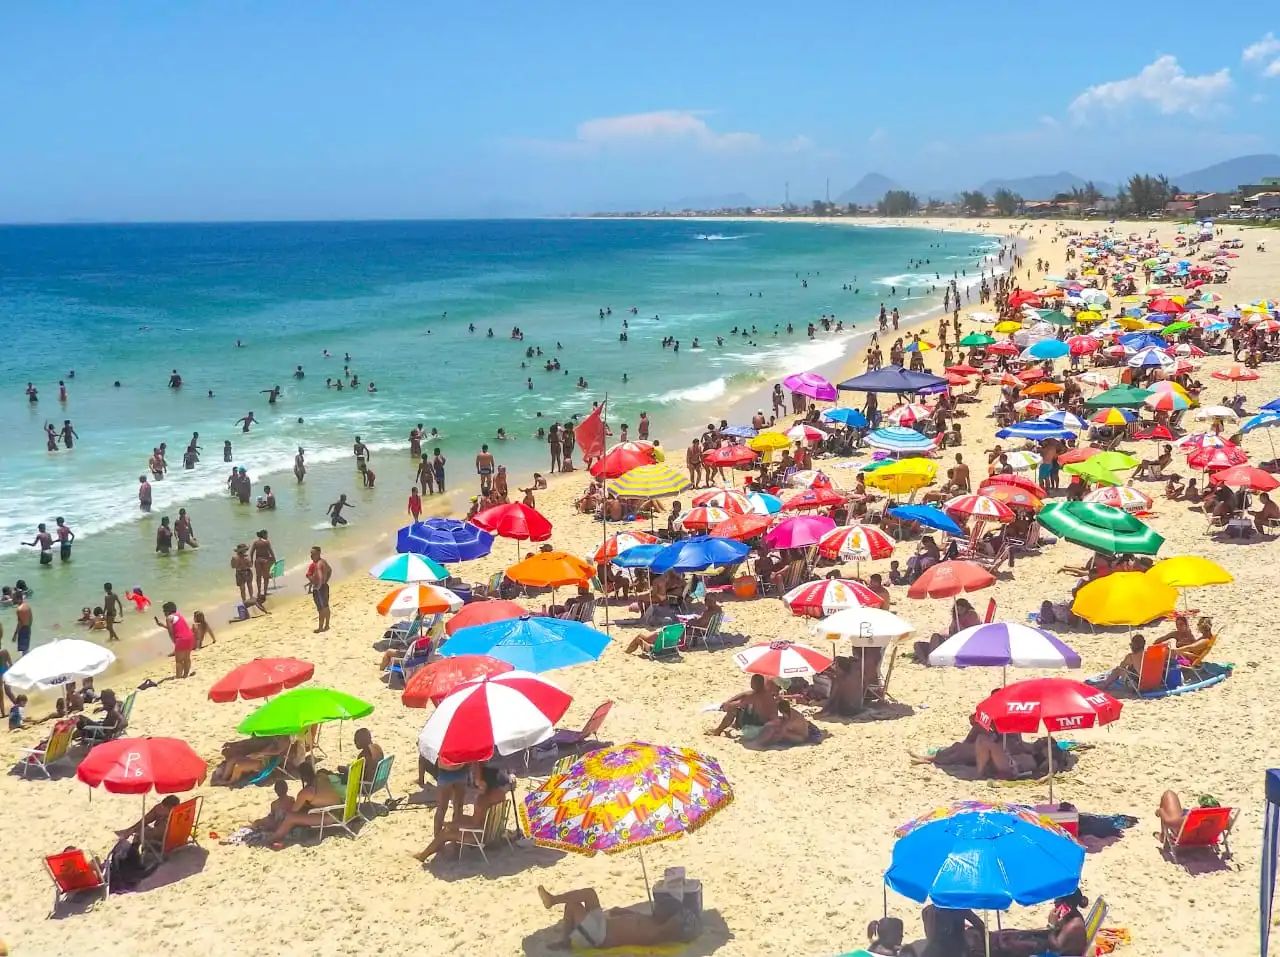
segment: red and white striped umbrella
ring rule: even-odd
[[[945,511],[972,517],[981,521],[1009,522],[1014,518],[1014,513],[1008,505],[982,494],[968,494],[952,498],[943,505]]]
[[[822,671],[829,667],[833,661],[832,657],[808,646],[787,641],[776,641],[771,643],[752,646],[735,654],[735,663],[746,673],[763,675],[767,677],[807,677]]]
[[[708,506],[720,509],[730,514],[748,514],[752,511],[751,504],[744,494],[734,490],[720,489],[710,489],[695,496],[692,503],[695,507]]]
[[[610,453],[621,451],[645,454],[653,453],[654,445],[647,441],[637,440],[614,444],[608,451]]]
[[[614,532],[597,550],[594,557],[596,563],[606,562],[630,549],[641,545],[658,543],[657,537],[649,533],[636,531]]]
[[[1014,406],[1015,410],[1027,416],[1040,416],[1056,410],[1056,406],[1042,399],[1032,398],[1019,400]]]
[[[1256,330],[1267,333],[1280,332],[1280,321],[1272,319],[1267,319],[1259,322],[1254,326]]]
[[[865,607],[877,607],[882,604],[882,599],[867,586],[857,581],[842,579],[830,579],[801,585],[784,595],[782,600],[795,615],[820,618],[848,608]]]
[[[681,523],[685,529],[696,530],[707,530],[731,517],[731,513],[726,510],[710,506],[700,506],[691,509],[682,516]]]
[[[823,472],[811,469],[795,471],[788,478],[788,484],[796,487],[809,488],[823,488],[830,489],[834,487],[833,480]]]
[[[793,441],[816,442],[821,441],[827,437],[827,433],[810,425],[803,423],[799,423],[786,432],[786,436]]]
[[[1202,358],[1206,357],[1207,353],[1199,347],[1189,343],[1180,343],[1169,347],[1170,354],[1175,356],[1195,358]]]
[[[1219,434],[1210,432],[1202,432],[1189,434],[1177,440],[1173,444],[1188,454],[1199,449],[1222,448],[1235,445]]]
[[[1093,386],[1099,389],[1109,389],[1113,387],[1114,383],[1112,379],[1106,375],[1102,373],[1094,371],[1086,371],[1077,377],[1079,381]]]
[[[920,403],[905,403],[890,410],[885,416],[886,421],[894,426],[910,427],[917,423],[926,419],[932,414],[932,410]]]
[[[895,540],[879,526],[853,524],[838,527],[823,535],[818,544],[819,552],[825,558],[835,561],[868,561],[889,557],[893,551]]]
[[[487,760],[495,754],[505,755],[518,752],[547,740],[553,736],[555,723],[566,714],[572,697],[550,681],[528,672],[511,671],[464,683],[443,700],[425,724],[418,741],[419,753],[430,762],[454,765]]]

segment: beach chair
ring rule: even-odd
[[[47,779],[51,779],[49,767],[66,757],[69,751],[76,725],[73,721],[58,722],[42,747],[19,749],[20,755],[19,762],[24,779],[31,767],[41,771]]]
[[[1204,648],[1199,654],[1186,658],[1186,663],[1181,665],[1183,671],[1187,672],[1193,680],[1198,681],[1203,680],[1208,677],[1204,670],[1204,666],[1208,660],[1208,655],[1212,652],[1217,640],[1217,636],[1213,635],[1208,640]]]
[[[389,786],[389,779],[395,755],[384,755],[375,769],[373,778],[366,783],[360,778],[359,801],[373,803],[373,795],[381,791],[386,791],[388,801],[394,800],[394,796]],[[367,822],[372,820],[360,811],[360,816]]]
[[[781,594],[785,594],[795,588],[804,583],[806,576],[806,562],[802,559],[797,559],[788,566],[784,573],[781,586]]]
[[[102,890],[105,898],[109,896],[109,887],[107,874],[101,862],[95,857],[88,855],[81,849],[73,849],[44,857],[45,866],[55,886],[55,901],[50,916],[54,916],[62,903],[79,894]]]
[[[197,796],[178,805],[171,810],[166,820],[165,828],[159,840],[148,840],[143,849],[144,855],[151,855],[162,861],[181,848],[192,845],[198,846],[197,831],[202,798]]]
[[[1171,648],[1163,643],[1150,645],[1144,650],[1140,671],[1135,682],[1130,678],[1126,680],[1130,688],[1138,694],[1162,691],[1166,689],[1168,672],[1171,662]]]
[[[678,623],[674,623],[665,626],[659,630],[652,646],[644,657],[655,659],[679,655],[685,632],[685,625]]]
[[[478,849],[486,865],[488,864],[486,849],[501,840],[507,842],[508,848],[512,846],[509,835],[509,826],[511,802],[509,795],[500,803],[492,805],[488,808],[481,828],[459,828],[460,838],[458,855],[460,859],[465,848],[469,846]]]
[[[285,574],[285,564],[283,559],[277,559],[272,564],[269,573],[269,589],[274,590],[278,589],[277,580]]]
[[[586,722],[580,732],[572,729],[556,729],[553,736],[548,743],[559,747],[576,747],[582,744],[589,738],[595,737],[598,741],[598,731],[606,719],[613,705],[613,701],[609,700],[598,706]]]
[[[107,730],[94,725],[87,726],[81,736],[81,741],[88,747],[118,738],[124,735],[127,730],[137,693],[136,689],[127,696],[121,708],[122,723],[114,730]]]
[[[350,836],[355,837],[356,833],[350,826],[358,815],[358,810],[363,778],[364,759],[360,756],[347,768],[347,779],[343,803],[315,809],[320,812],[320,819],[310,826],[319,830],[322,839],[326,828],[341,828]]]
[[[710,651],[710,642],[715,641],[720,642],[720,630],[723,624],[724,616],[723,611],[717,611],[708,622],[706,626],[702,627],[692,624],[686,626],[686,631],[689,637],[689,643],[692,647],[700,641],[706,650]]]
[[[247,780],[249,784],[258,785],[263,783],[267,780],[278,770],[284,773],[282,757],[278,755],[275,755],[270,758],[265,766],[256,774]]]
[[[984,624],[989,624],[993,622],[995,618],[997,607],[996,599],[992,598],[988,603],[984,619]]]
[[[1187,811],[1177,832],[1167,827],[1162,827],[1162,849],[1177,863],[1179,852],[1191,849],[1208,849],[1221,859],[1230,857],[1229,834],[1238,814],[1238,809],[1226,807],[1196,807]]]

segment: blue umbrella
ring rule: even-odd
[[[552,618],[523,616],[519,618],[489,623],[460,629],[443,644],[440,653],[444,656],[487,655],[509,663],[519,670],[539,673],[597,660],[610,640],[607,635],[583,623]]]
[[[882,393],[914,393],[931,386],[946,386],[946,379],[927,373],[910,371],[896,365],[888,365],[876,370],[870,371],[837,384],[838,389],[844,391],[862,391]]]
[[[923,526],[954,535],[961,536],[965,534],[963,529],[943,511],[933,506],[914,504],[893,507],[889,509],[889,514],[906,521],[914,522]]]
[[[921,904],[931,899],[938,908],[1006,910],[1013,904],[1032,905],[1071,893],[1078,888],[1085,855],[1085,848],[1069,837],[1005,812],[982,811],[963,813],[927,823],[895,842],[885,881],[893,890]]]
[[[1242,315],[1238,309],[1233,308],[1227,312],[1222,314],[1222,317],[1229,320],[1238,320],[1242,318]]]
[[[1230,323],[1218,322],[1214,322],[1205,327],[1203,331],[1211,333],[1228,330],[1230,327]]]
[[[750,426],[729,426],[720,430],[720,434],[727,436],[739,438],[751,438],[756,436],[760,433]]]
[[[1264,410],[1245,421],[1239,430],[1245,434],[1258,428],[1275,427],[1280,426],[1280,411],[1275,408],[1264,406]],[[1280,404],[1280,399],[1274,401]]]
[[[1162,349],[1170,344],[1160,336],[1150,332],[1133,332],[1118,337],[1118,341],[1139,351],[1151,347]]]
[[[827,420],[843,424],[848,427],[855,428],[862,428],[868,425],[867,419],[861,411],[850,408],[836,408],[824,412],[821,417]]]
[[[779,497],[767,493],[753,492],[747,495],[747,499],[751,506],[753,512],[757,514],[770,515],[778,513],[781,509],[783,503]]]
[[[1173,365],[1172,359],[1158,347],[1148,346],[1143,348],[1127,360],[1128,366],[1136,368],[1162,368]]]
[[[1050,438],[1066,439],[1071,440],[1077,437],[1076,433],[1051,422],[1042,420],[1030,420],[1017,423],[997,431],[996,436],[1001,439],[1018,438],[1039,441]]]
[[[1033,344],[1026,349],[1026,354],[1038,359],[1058,359],[1070,355],[1070,348],[1063,342],[1056,339],[1044,339]]]
[[[913,429],[895,426],[874,430],[864,440],[865,445],[894,452],[911,452],[928,451],[934,449],[934,442]]]
[[[630,548],[611,559],[611,564],[618,567],[627,568],[649,568],[656,556],[667,546],[660,544],[643,544]]]
[[[1280,411],[1280,398],[1277,398],[1262,405],[1260,408],[1265,411]]]
[[[712,567],[732,565],[741,562],[750,551],[750,547],[745,543],[725,538],[706,536],[698,536],[667,545],[650,565],[651,571],[658,573],[673,571],[682,573],[702,571]]]
[[[1039,421],[1048,422],[1063,428],[1078,432],[1087,428],[1087,423],[1082,419],[1074,414],[1061,410],[1054,410],[1038,417]]]
[[[437,562],[448,563],[473,560],[488,555],[493,544],[493,536],[473,525],[453,519],[441,518],[432,518],[400,529],[397,534],[397,552],[423,555]]]

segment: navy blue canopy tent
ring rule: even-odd
[[[1261,859],[1260,892],[1260,957],[1267,957],[1274,892],[1278,867],[1280,863],[1280,768],[1266,771],[1264,825]]]
[[[837,388],[842,391],[857,391],[883,393],[913,393],[927,389],[946,388],[947,382],[945,378],[926,373],[914,372],[895,365],[889,365],[876,370],[859,375],[838,383]]]

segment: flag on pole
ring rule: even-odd
[[[576,442],[586,462],[602,457],[605,453],[605,440],[606,428],[603,418],[607,400],[595,407],[589,416],[574,429]]]

